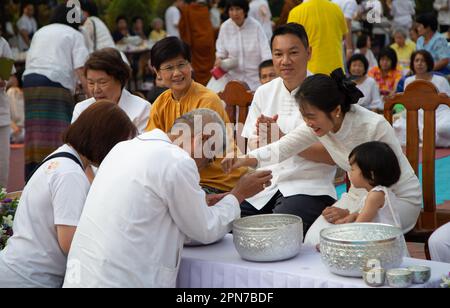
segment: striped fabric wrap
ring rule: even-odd
[[[24,88],[25,108],[25,176],[27,180],[28,177],[40,162],[60,146],[62,145],[62,135],[66,128],[70,125],[75,102],[71,93],[67,88],[51,86],[40,86]]]

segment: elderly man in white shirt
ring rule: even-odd
[[[10,104],[7,96],[5,92],[6,84],[9,80],[3,80],[0,76],[0,187],[7,187],[8,183],[9,163],[10,149],[9,145],[10,129],[10,125],[11,121],[10,116]],[[12,53],[8,43],[4,38],[0,37],[0,58],[5,58],[12,59]],[[15,74],[15,70],[13,66],[11,74]]]
[[[224,77],[228,80],[237,80],[246,82],[253,92],[260,84],[258,70],[259,64],[265,60],[271,59],[272,57],[267,37],[258,21],[251,17],[247,17],[249,6],[247,0],[228,0],[226,10],[231,18],[222,24],[216,44],[216,61],[215,66],[219,67],[223,59],[237,59],[238,63],[237,67],[230,69]]]
[[[295,98],[297,92],[302,82],[307,76],[307,63],[311,54],[307,35],[303,27],[298,24],[291,23],[280,27],[275,30],[272,40],[273,61],[275,70],[280,77],[258,88],[256,92],[242,133],[243,137],[249,138],[249,148],[253,149],[259,146],[256,131],[256,126],[261,115],[272,117],[276,117],[281,133],[288,133],[298,126],[303,123]],[[283,162],[270,167],[274,175],[273,185],[254,197],[246,200],[241,206],[242,216],[258,214],[273,213],[295,214],[303,219],[304,235],[312,224],[322,213],[325,208],[334,204],[336,200],[336,192],[333,182],[337,167],[321,163],[314,162],[304,158],[302,153]],[[332,162],[330,157],[327,162]]]
[[[208,109],[197,109],[177,119],[169,135],[158,129],[145,133],[130,141],[119,144],[110,153],[100,167],[96,178],[90,190],[78,228],[74,238],[69,256],[64,287],[175,287],[176,280],[184,241],[186,237],[202,243],[210,243],[218,240],[230,231],[231,222],[240,217],[239,203],[261,191],[271,182],[271,171],[256,172],[243,177],[236,187],[213,206],[208,207],[205,194],[199,184],[200,178],[198,169],[206,166],[211,159],[222,150],[226,139],[225,125],[217,113]]]

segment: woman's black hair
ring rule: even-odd
[[[357,46],[355,47],[359,49],[367,47],[368,35],[363,33],[364,34],[359,35],[357,39],[356,45]]]
[[[78,31],[78,29],[81,24],[81,12],[79,12],[80,14],[80,20],[77,20],[77,18],[68,18],[69,16],[73,17],[74,12],[72,7],[68,6],[65,5],[67,4],[59,4],[53,11],[52,15],[50,19],[50,24],[54,24],[57,23],[66,25]]]
[[[436,32],[438,28],[438,21],[436,15],[433,13],[423,13],[425,14],[420,14],[416,19],[416,23],[422,24],[424,27],[425,28],[430,27],[433,32]]]
[[[414,68],[414,63],[416,56],[420,54],[421,55],[424,57],[427,67],[427,72],[429,72],[433,71],[434,67],[434,60],[432,56],[428,51],[424,50],[419,50],[412,53],[410,61],[410,68],[413,73],[416,74],[416,72]]]
[[[119,15],[118,17],[117,15],[115,22],[116,22],[116,26],[120,20],[124,20],[128,23],[127,17],[124,15]]]
[[[341,67],[332,72],[330,76],[323,74],[316,74],[305,79],[295,97],[300,106],[303,104],[308,104],[313,106],[324,112],[328,115],[339,106],[344,114],[350,110],[352,104],[357,104],[360,98],[364,97],[363,93],[357,88],[355,83],[346,78]]]
[[[401,168],[397,156],[389,145],[383,142],[376,141],[372,141],[360,145],[353,149],[349,156],[349,160],[350,164],[357,164],[361,171],[364,178],[369,181],[371,186],[377,186],[379,185],[389,187],[395,184],[399,181],[401,174]]]
[[[94,0],[83,0],[79,3],[81,4],[81,8],[82,10],[87,12],[90,16],[98,16],[98,9],[96,3],[95,4]]]
[[[233,7],[239,7],[243,9],[245,14],[246,19],[248,17],[249,7],[249,2],[246,0],[228,0],[225,8],[225,12],[228,14],[230,8]]]
[[[275,29],[272,36],[271,41],[271,46],[273,49],[273,42],[276,36],[286,35],[287,34],[291,34],[297,36],[303,44],[306,50],[307,49],[309,48],[309,41],[308,36],[305,29],[302,25],[295,23],[289,23],[280,26]]]
[[[369,64],[367,58],[362,54],[355,54],[348,60],[347,67],[348,71],[350,71],[351,64],[356,61],[359,61],[363,63],[365,71],[364,70],[364,75],[366,75],[368,71],[369,67]]]
[[[380,52],[378,58],[378,64],[380,69],[381,67],[380,62],[383,57],[388,57],[391,61],[391,70],[395,70],[397,66],[398,60],[395,50],[390,47],[384,47]]]
[[[191,61],[191,52],[190,48],[187,44],[176,37],[168,37],[159,41],[152,47],[151,52],[151,65],[157,70],[159,70],[162,63],[173,59],[179,56],[181,56],[190,63]]]

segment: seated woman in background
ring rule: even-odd
[[[367,76],[369,64],[367,60],[364,55],[360,54],[354,54],[349,60],[347,64],[348,70],[351,76],[357,87],[364,95],[359,101],[358,104],[366,108],[374,111],[383,109],[383,103],[381,99],[378,86],[376,82],[373,78]]]
[[[377,83],[379,87],[381,96],[388,96],[394,94],[396,90],[397,84],[402,77],[402,73],[397,67],[397,56],[395,52],[392,48],[388,47],[381,50],[379,55],[378,62],[378,66],[373,68],[369,71],[368,76],[372,77]]]
[[[415,74],[405,80],[405,90],[408,85],[417,80],[424,80],[432,82],[440,93],[444,93],[450,96],[450,86],[448,80],[445,78],[432,72],[434,65],[434,61],[432,56],[427,50],[420,50],[413,53],[411,57],[411,71]],[[436,111],[436,147],[450,147],[450,108],[445,105],[440,105]],[[400,117],[393,125],[396,132],[397,136],[402,144],[406,144],[406,121],[405,117]],[[419,114],[419,130],[422,140],[423,132],[423,114],[422,110]]]
[[[125,113],[114,103],[107,101],[101,101],[88,108],[66,131],[63,137],[63,145],[43,161],[36,170],[25,187],[18,206],[13,228],[14,234],[9,240],[6,247],[0,254],[0,287],[21,287],[38,288],[47,287],[52,288],[61,287],[66,269],[67,256],[79,221],[90,186],[89,182],[84,170],[89,165],[99,166],[107,154],[117,143],[133,138],[136,134],[136,128]]]
[[[373,69],[372,68],[377,66],[377,60],[371,49],[371,37],[365,34],[362,34],[358,37],[356,45],[357,49],[355,50],[355,54],[363,54],[366,58],[369,64],[369,69]]]
[[[410,66],[410,59],[412,54],[416,49],[416,44],[412,40],[408,39],[407,32],[403,29],[398,29],[394,31],[394,43],[390,47],[397,53],[398,62],[403,74],[407,74],[409,70]]]
[[[115,49],[111,48],[106,48],[92,53],[85,64],[85,75],[87,82],[88,93],[91,98],[77,104],[74,109],[72,119],[72,123],[76,120],[83,111],[100,99],[107,99],[117,104],[126,113],[137,128],[139,133],[143,132],[149,119],[151,106],[149,102],[137,96],[131,94],[125,87],[131,75],[130,67],[122,60],[121,54]]]

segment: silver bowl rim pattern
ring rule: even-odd
[[[233,230],[238,229],[236,230],[251,231],[274,231],[287,226],[292,225],[299,223],[303,226],[303,221],[301,217],[295,215],[289,214],[264,214],[260,215],[257,215],[249,216],[235,220],[233,223]],[[258,219],[262,219],[265,217],[269,217],[273,218],[278,217],[282,217],[295,219],[297,221],[292,221],[291,223],[287,223],[282,225],[270,227],[248,227],[240,225],[241,224],[248,220]]]
[[[329,242],[337,243],[342,244],[358,245],[369,244],[379,244],[391,242],[395,240],[400,236],[403,236],[403,233],[401,229],[397,227],[391,225],[378,223],[352,223],[348,224],[337,225],[323,229],[320,233],[320,238]],[[392,230],[397,232],[397,235],[394,235],[389,238],[377,240],[341,240],[334,238],[326,236],[325,233],[329,232],[336,229],[342,229],[344,226],[348,227],[369,226],[379,226],[391,228]]]

